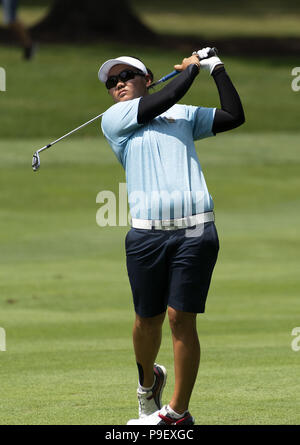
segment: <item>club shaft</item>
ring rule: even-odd
[[[74,129],[69,132],[56,140],[38,150],[37,153],[39,153],[44,150],[51,147],[52,146],[56,143],[60,141],[73,133],[84,127],[103,116],[104,113],[101,114],[93,118],[85,123]]]
[[[172,78],[181,72],[182,71],[175,70],[170,73],[164,76],[160,79],[151,85],[149,86],[152,87],[153,87],[168,80]],[[208,57],[211,57],[217,55],[217,51],[218,52],[216,48],[211,48],[211,49],[208,54]]]
[[[85,123],[72,130],[66,134],[62,136],[56,140],[41,148],[35,152],[37,159],[39,159],[38,156],[39,153],[49,148],[58,142],[62,140],[77,131],[93,122],[103,116],[104,113],[102,113],[91,119]],[[170,79],[180,73],[182,71],[180,71],[175,70],[170,73],[164,76],[156,82],[152,84],[149,88],[157,85]],[[208,58],[209,57],[215,56],[218,52],[216,48],[211,48],[211,49],[208,54]]]

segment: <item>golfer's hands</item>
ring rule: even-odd
[[[196,52],[196,53],[199,57],[201,69],[208,70],[211,75],[216,66],[223,66],[223,63],[218,56],[214,56],[207,58],[208,54],[211,49],[210,47],[206,47]]]
[[[199,70],[200,70],[200,64],[199,59],[197,54],[196,54],[186,58],[184,58],[181,64],[174,65],[175,70],[180,71],[181,71],[185,70],[188,66],[192,64],[196,64],[197,65]]]

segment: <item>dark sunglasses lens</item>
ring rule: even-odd
[[[112,76],[108,78],[105,84],[107,89],[110,89],[116,86],[118,82],[118,77],[116,76]]]
[[[117,76],[112,76],[107,79],[106,84],[105,84],[107,89],[110,89],[116,86],[120,78],[120,81],[125,82],[134,78],[136,73],[130,70],[124,70]]]
[[[126,71],[122,71],[119,75],[120,80],[125,81],[125,82],[134,78],[135,75],[133,71],[129,70],[124,70]]]

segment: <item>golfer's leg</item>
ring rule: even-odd
[[[200,361],[200,347],[196,325],[196,318],[197,314],[178,311],[170,307],[169,306],[168,312],[169,320],[172,333],[174,356],[175,382],[175,386],[173,395],[169,405],[175,411],[180,414],[187,410],[194,385],[196,379]]]
[[[162,326],[165,316],[165,312],[154,317],[141,317],[136,314],[133,330],[133,341],[136,359],[136,361],[139,367],[140,377],[140,384],[145,387],[151,387],[154,382],[153,366],[160,347],[162,334]],[[142,382],[141,379],[141,374],[142,376]]]
[[[14,21],[16,22],[11,23],[9,27],[10,27],[11,31],[16,35],[20,42],[23,47],[29,47],[32,45],[32,41],[30,36],[27,30],[22,23],[23,22],[18,21]]]

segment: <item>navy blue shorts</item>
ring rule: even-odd
[[[14,22],[16,21],[16,17],[18,4],[18,0],[2,0],[3,10],[4,22],[5,24],[9,24]]]
[[[198,228],[171,230],[151,230],[131,228],[127,234],[125,243],[126,247],[127,267],[136,313],[142,317],[152,317],[164,312],[168,306],[181,311],[196,313],[203,313],[214,267],[218,256],[219,242],[217,231],[214,222],[208,222]]]

